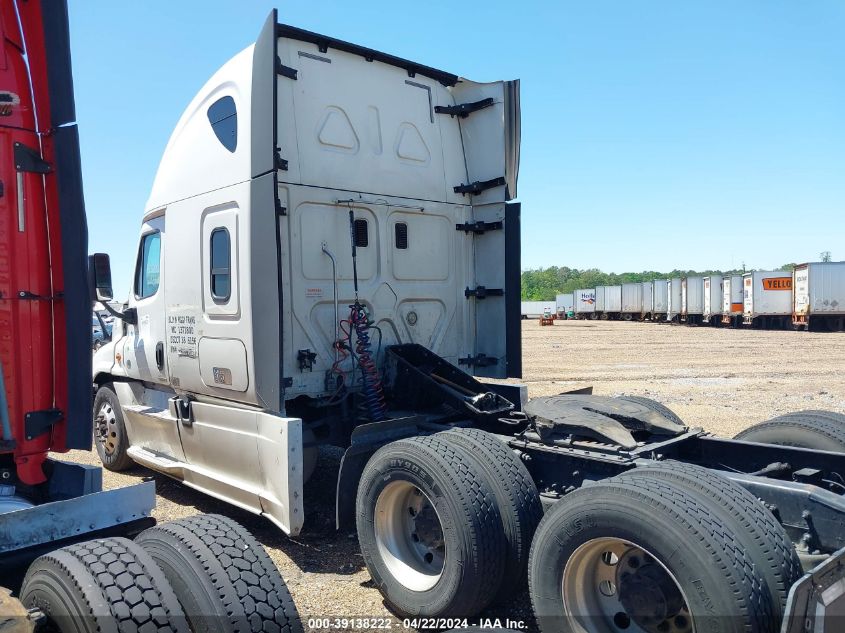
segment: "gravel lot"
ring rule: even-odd
[[[531,396],[547,395],[592,384],[598,395],[636,394],[652,397],[669,406],[689,424],[729,437],[751,424],[784,412],[810,408],[845,411],[845,334],[777,332],[674,326],[663,324],[587,321],[556,322],[552,327],[540,327],[536,320],[523,323],[524,378]],[[104,471],[105,488],[123,487],[152,475],[158,490],[156,519],[165,521],[199,513],[223,513],[246,525],[264,545],[286,579],[302,618],[318,616],[389,616],[378,591],[372,585],[353,535],[334,531],[334,488],[341,450],[322,451],[317,471],[305,490],[307,517],[303,535],[291,539],[262,519],[194,491],[167,478],[138,467],[120,474]],[[524,592],[507,604],[498,606],[485,616],[530,619],[530,606]],[[99,464],[95,452],[74,451],[60,458]]]

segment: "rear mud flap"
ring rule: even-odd
[[[806,574],[791,587],[781,633],[832,633],[845,630],[845,548],[841,548],[825,561]]]

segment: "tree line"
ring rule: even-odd
[[[578,289],[601,286],[640,282],[677,277],[708,276],[718,276],[744,273],[742,269],[723,271],[708,270],[704,271],[684,270],[677,269],[667,272],[650,271],[617,273],[606,273],[596,268],[580,270],[574,268],[551,266],[553,267],[522,271],[521,280],[521,292],[523,300],[539,300],[550,301],[555,299],[557,294],[568,293]],[[792,271],[794,263],[784,265],[779,269]]]

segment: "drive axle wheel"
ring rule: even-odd
[[[650,631],[665,633],[686,633],[692,630],[692,621],[687,600],[676,579],[668,569],[644,549],[623,539],[608,537],[590,540],[577,548],[564,568],[561,588],[564,602],[574,614],[588,614],[607,628],[597,630]]]
[[[836,412],[815,410],[807,410],[782,415],[754,425],[736,435],[734,439],[745,441],[839,452],[845,452],[845,415]]]
[[[426,617],[472,617],[488,605],[501,585],[505,561],[502,553],[506,546],[501,516],[495,495],[483,474],[478,473],[470,454],[463,448],[431,436],[399,440],[382,447],[369,460],[361,476],[357,496],[356,524],[361,551],[371,577],[394,612],[398,614]]]
[[[378,497],[375,510],[375,534],[378,550],[387,567],[398,581],[412,591],[427,591],[437,584],[442,576],[446,553],[443,528],[434,506],[429,498],[415,485],[404,481],[395,481],[388,485]]]
[[[706,497],[693,494],[673,481],[643,477],[629,480],[610,480],[585,486],[565,496],[547,512],[536,532],[529,561],[529,592],[539,626],[544,633],[684,633],[688,631],[715,633],[773,633],[779,624],[774,616],[771,592],[733,526],[724,524],[724,514]]]
[[[97,391],[94,403],[94,434],[97,452],[102,463],[105,468],[112,471],[122,471],[132,466],[134,462],[127,453],[129,442],[121,408],[113,387],[110,383],[100,387]]]

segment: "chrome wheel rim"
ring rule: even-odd
[[[110,404],[106,402],[99,408],[95,422],[98,440],[102,447],[106,455],[111,455],[117,450],[118,436],[118,427],[115,412]]]
[[[374,521],[375,537],[378,553],[391,575],[408,590],[420,592],[433,588],[441,579],[446,559],[446,550],[442,524],[433,503],[419,488],[407,481],[393,481],[384,488],[376,501]]]
[[[562,582],[562,593],[565,614],[579,633],[694,633],[695,628],[686,597],[677,580],[664,564],[645,549],[632,542],[611,537],[590,540],[578,547],[565,565]]]

